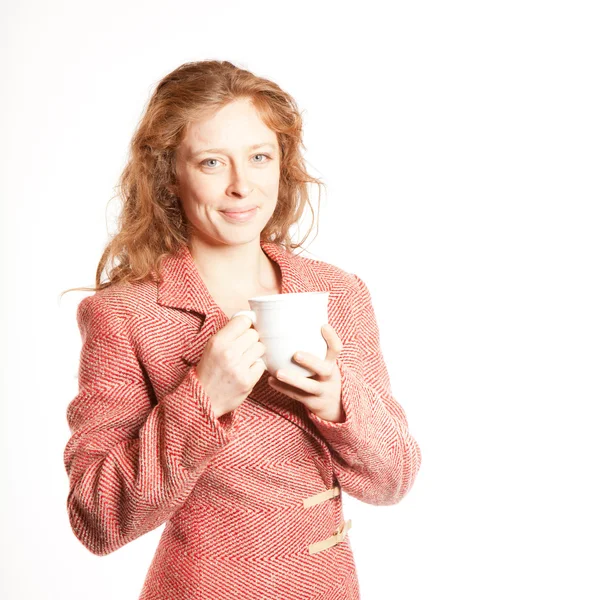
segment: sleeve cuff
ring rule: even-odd
[[[307,409],[307,414],[318,430],[331,445],[340,453],[350,456],[356,456],[359,442],[366,435],[368,416],[367,398],[359,389],[359,385],[354,375],[341,359],[337,357],[336,361],[341,375],[341,400],[346,419],[341,422],[326,421]]]
[[[179,444],[171,450],[179,453],[181,465],[188,470],[201,469],[220,449],[233,440],[239,425],[239,412],[234,410],[217,418],[213,410],[210,399],[198,378],[194,368],[190,368],[178,387],[161,401],[166,404],[167,421],[171,420],[180,431]]]

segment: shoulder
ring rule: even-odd
[[[302,275],[313,283],[319,282],[321,287],[325,287],[331,291],[338,293],[343,292],[359,292],[361,279],[357,275],[343,269],[338,266],[322,260],[298,255],[292,255],[295,267]]]
[[[291,259],[295,261],[295,270],[300,272],[304,278],[309,281],[311,289],[330,290],[332,302],[337,302],[342,308],[347,308],[355,313],[362,314],[361,312],[372,309],[373,299],[366,283],[361,277],[328,262],[299,255],[293,255]]]
[[[157,293],[157,285],[151,281],[128,283],[121,282],[113,284],[84,298],[79,302],[77,310],[77,321],[81,329],[90,327],[113,330],[119,325],[123,325],[144,306],[155,304]]]

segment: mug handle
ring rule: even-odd
[[[233,318],[239,315],[244,315],[248,317],[251,321],[252,325],[256,327],[256,314],[254,311],[250,310],[242,310],[234,313],[231,318]]]

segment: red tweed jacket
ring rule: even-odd
[[[73,532],[83,545],[94,554],[107,555],[166,522],[139,600],[303,600],[343,600],[360,598],[355,565],[342,508],[342,492],[373,505],[397,504],[412,486],[421,463],[420,447],[409,432],[405,412],[392,395],[388,374],[380,351],[379,334],[369,292],[362,279],[325,262],[291,254],[274,243],[261,241],[261,248],[281,267],[283,292],[329,291],[328,321],[342,339],[343,349],[336,362],[340,370],[345,421],[338,424],[322,420],[298,402],[268,386],[266,371],[241,406],[217,419],[194,370],[207,340],[230,320],[210,296],[186,245],[163,261],[161,281],[112,286],[81,300],[76,315],[82,338],[78,393],[66,408],[71,435],[63,454],[70,487],[66,505]]]

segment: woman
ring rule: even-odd
[[[223,60],[184,64],[159,82],[132,141],[130,159],[121,177],[123,206],[117,235],[109,242],[97,269],[95,293],[79,302],[77,318],[83,342],[79,372],[79,393],[68,406],[67,416],[72,435],[63,454],[69,479],[68,513],[75,536],[94,554],[106,555],[166,522],[140,596],[141,600],[262,598],[359,599],[359,587],[342,507],[342,490],[368,504],[387,505],[398,503],[412,486],[420,465],[420,447],[409,433],[405,412],[392,396],[369,291],[360,278],[327,263],[294,255],[288,229],[299,221],[307,200],[306,183],[319,181],[308,176],[301,156],[302,122],[293,99],[273,83]],[[308,354],[296,360],[316,373],[312,378],[264,373],[264,347],[249,320],[233,313],[250,308],[247,299],[259,295],[313,291],[329,291],[329,324],[321,330],[329,348],[325,361]],[[105,282],[99,280],[109,258],[114,262]]]

